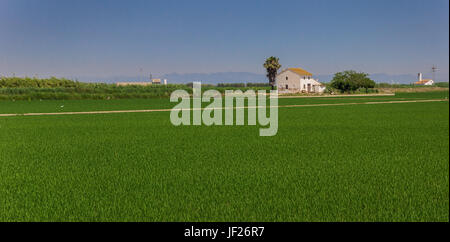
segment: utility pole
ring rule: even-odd
[[[439,70],[434,64],[431,69],[432,69],[432,77],[434,82],[436,82],[435,75],[435,73]]]

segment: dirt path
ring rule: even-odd
[[[65,115],[70,115],[93,114],[103,114],[126,113],[136,113],[159,112],[169,112],[173,109],[149,109],[150,110],[127,110],[105,111],[96,111],[74,112],[69,112],[47,113],[35,113],[13,114],[0,114],[0,117],[27,116],[42,116]],[[341,103],[319,104],[312,104],[290,105],[281,105],[275,106],[281,108],[304,107],[329,106],[335,106],[358,105],[388,104],[414,103],[439,102],[447,102],[449,99],[431,99],[429,100],[420,100],[398,101],[394,101],[372,102],[350,103]],[[260,106],[247,106],[245,107],[223,107],[219,109],[238,109],[257,108]],[[210,110],[214,108],[191,108],[190,110]],[[181,110],[179,109],[174,109],[175,110]]]
[[[310,95],[311,96],[306,95],[302,96],[298,95],[299,96],[293,95],[283,95],[281,94],[277,97],[280,98],[327,98],[346,97],[370,97],[389,96],[395,96],[395,93],[387,93],[383,94],[348,94],[330,95],[316,95],[318,96]]]

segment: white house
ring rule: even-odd
[[[434,84],[434,81],[430,79],[422,79],[422,73],[418,73],[418,81],[413,84],[420,85],[430,86]]]
[[[305,70],[300,68],[289,68],[280,72],[276,77],[276,82],[277,88],[280,93],[295,93],[299,92],[312,93],[322,93],[325,89],[325,85],[312,78],[312,74]]]

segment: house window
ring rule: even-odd
[[[286,83],[286,89],[288,89],[288,85]]]
[[[288,80],[288,76],[286,76],[286,80]]]

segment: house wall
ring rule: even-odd
[[[316,81],[316,80],[309,76],[301,76],[291,71],[287,70],[278,74],[276,78],[276,84],[279,91],[284,92],[308,92],[308,84],[311,84],[310,92],[323,92],[325,88],[320,86],[320,83]],[[288,85],[288,89],[286,89],[286,85]]]
[[[286,85],[288,85],[288,89],[300,89],[300,76],[290,71],[285,71],[276,76],[276,83],[278,90],[284,90],[286,89]]]
[[[312,78],[300,79],[301,91],[310,92],[323,92],[325,89],[325,87],[320,84],[322,83],[320,83],[311,77]],[[309,91],[308,88],[308,83],[310,86]]]

